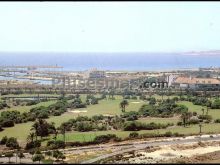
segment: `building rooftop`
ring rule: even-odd
[[[177,77],[175,81],[174,81],[175,83],[190,84],[220,84],[220,80],[219,80],[215,78],[199,78],[183,77]]]

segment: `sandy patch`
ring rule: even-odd
[[[184,158],[189,158],[193,156],[196,156],[209,153],[214,152],[220,151],[220,143],[218,142],[213,142],[209,143],[194,143],[183,145],[166,145],[158,147],[149,148],[144,150],[136,151],[130,156],[131,153],[123,155],[121,159],[116,160],[116,162],[125,163],[125,162],[130,163],[140,164],[145,163],[156,163],[179,159]]]
[[[130,103],[137,104],[142,103],[140,102],[132,102]]]
[[[73,110],[68,112],[77,113],[86,113],[88,111],[86,110]]]
[[[110,114],[106,114],[108,113],[104,114],[103,115],[103,116],[108,117],[114,117],[114,115]]]

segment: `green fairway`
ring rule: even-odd
[[[59,126],[61,123],[78,116],[87,116],[91,117],[92,116],[101,114],[104,115],[118,115],[122,114],[121,110],[119,106],[120,102],[122,101],[122,97],[118,96],[117,96],[115,100],[109,100],[111,99],[103,100],[99,101],[99,104],[86,106],[88,108],[76,109],[78,111],[87,111],[85,112],[78,113],[68,112],[67,113],[60,115],[62,116],[55,116],[51,117],[46,121],[53,122],[57,125],[55,126]],[[127,100],[129,101],[129,105],[127,106],[126,111],[138,111],[140,107],[144,104],[144,102],[139,100]],[[72,111],[71,109],[70,111]]]
[[[29,106],[13,106],[10,108],[6,108],[0,111],[0,115],[1,113],[1,112],[5,111],[9,111],[16,110],[20,112],[21,113],[25,112],[29,112],[30,109],[35,107],[42,106],[48,106],[56,102],[56,100],[50,100],[52,101],[42,102],[41,102],[35,105]]]
[[[174,133],[175,132],[181,133],[187,135],[194,134],[198,134],[199,132],[199,126],[198,124],[196,125],[191,125],[186,127],[178,126],[171,128],[167,128],[167,130],[160,130],[161,133],[163,133],[167,131],[168,130]],[[209,124],[202,124],[202,133],[220,133],[220,123],[211,123]]]
[[[191,102],[185,101],[181,101],[177,103],[179,104],[186,105],[189,109],[190,112],[197,112],[198,114],[202,114],[202,108],[205,109],[205,113],[206,113],[206,109],[207,109],[205,106],[195,105]],[[220,109],[209,109],[209,110],[208,114],[212,116],[214,120],[215,119],[220,119]]]
[[[13,127],[3,129],[5,130],[1,132],[0,133],[0,138],[2,138],[4,136],[11,137],[15,137],[20,141],[25,142],[29,133],[30,133],[31,125],[32,127],[33,122],[26,122],[28,123],[17,124]]]
[[[152,123],[150,122],[165,124],[169,123],[173,123],[176,124],[180,119],[178,117],[166,118],[158,118],[146,117],[148,118],[142,118],[137,120],[144,123]]]
[[[110,114],[114,115],[116,114],[118,115],[122,113],[119,104],[122,100],[122,96],[115,96],[115,100],[106,99],[108,100],[102,100],[96,105],[90,105],[86,108],[83,108],[83,110],[87,110],[87,112],[85,113],[81,113],[77,114],[70,112],[65,113],[60,116],[53,116],[46,120],[49,122],[54,122],[56,126],[58,126],[62,123],[79,115],[83,115],[90,116],[101,114]],[[17,124],[13,127],[9,128],[5,128],[5,130],[0,133],[0,138],[6,135],[10,137],[11,136],[17,137],[18,139],[25,140],[28,135],[30,131],[31,126],[34,122],[29,122],[27,123]],[[126,107],[126,111],[137,111],[141,105],[145,104],[139,100],[129,100],[129,104],[127,108]],[[30,106],[25,106],[21,107],[20,111],[22,112],[29,111],[31,107],[35,107],[41,105],[47,106],[55,102],[56,101],[49,101],[47,102],[43,102],[36,105]],[[85,100],[86,99],[86,95],[82,95],[80,99]],[[16,108],[14,109],[19,110],[17,106]],[[9,109],[7,110],[12,110],[13,108]],[[134,103],[136,102],[140,102],[141,103]]]
[[[108,99],[99,101],[99,104],[86,106],[88,108],[76,109],[75,110],[79,111],[81,110],[86,112],[76,113],[70,112],[71,110],[65,113],[60,116],[52,116],[46,121],[54,122],[57,127],[62,123],[80,115],[90,116],[102,114],[103,115],[119,115],[122,113],[119,104],[124,99],[120,96],[115,96],[115,100]],[[96,135],[110,134],[108,133],[115,134],[122,138],[128,137],[130,132],[131,131],[98,131],[94,132],[66,132],[66,141],[89,141],[93,139]],[[28,135],[30,131],[33,122],[29,122],[27,123],[17,124],[13,127],[9,128],[5,128],[5,130],[0,133],[0,139],[4,136],[13,137],[19,138],[20,142],[25,142]],[[199,132],[199,125],[192,125],[185,128],[181,126],[176,126],[170,127],[166,129],[156,130],[143,130],[139,131],[138,130],[139,134],[150,133],[164,133],[168,131],[181,133],[186,135],[195,134]],[[139,119],[138,121],[146,123],[154,122],[164,124],[169,123],[167,122],[176,124],[180,120],[178,116],[170,118],[158,118],[148,117]],[[139,109],[146,102],[139,100],[128,100],[129,104],[126,108],[126,111],[138,111]],[[205,133],[212,133],[210,132],[220,133],[220,124],[213,123],[209,124],[203,124],[202,131]],[[198,114],[202,114],[201,110],[203,107],[206,111],[206,108],[198,105],[194,105],[190,102],[186,101],[179,101],[178,104],[186,105],[189,109],[190,112],[197,112]],[[55,102],[55,100],[53,101],[43,102],[32,106],[14,107],[5,110],[18,110],[21,112],[29,111],[30,108],[35,107],[41,105],[47,106]],[[215,119],[220,118],[220,110],[216,109],[210,109],[209,114]],[[86,95],[80,95],[83,102],[86,100]],[[62,135],[58,135],[58,139],[62,139],[63,137]],[[161,99],[161,96],[155,96],[159,99]],[[173,95],[169,98],[174,97]]]
[[[128,137],[129,135],[132,131],[98,131],[94,132],[67,132],[66,135],[66,141],[81,141],[79,142],[88,141],[92,141],[96,136],[101,135],[111,134],[115,134],[122,139]],[[177,132],[181,134],[189,135],[194,134],[198,134],[199,132],[199,126],[197,125],[193,125],[185,128],[181,126],[176,126],[171,128],[156,130],[146,130],[136,131],[140,134],[151,133],[164,133],[170,131],[173,133],[175,133]],[[205,133],[220,133],[220,128],[219,130],[220,124],[204,124],[202,128],[202,132]],[[63,140],[63,135],[59,134],[57,138],[61,140]],[[53,136],[54,135],[51,135],[51,139]]]

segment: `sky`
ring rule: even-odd
[[[173,52],[196,51],[219,50],[220,36],[220,2],[0,2],[0,52],[111,52]]]

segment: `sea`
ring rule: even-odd
[[[177,53],[72,53],[42,52],[9,52],[0,52],[0,66],[9,65],[53,65],[62,66],[62,69],[56,69],[55,70],[70,71],[84,71],[92,68],[96,68],[101,70],[130,71],[152,71],[165,70],[193,68],[214,67],[220,67],[220,55],[193,55]],[[49,70],[53,70],[55,69],[48,69]]]

